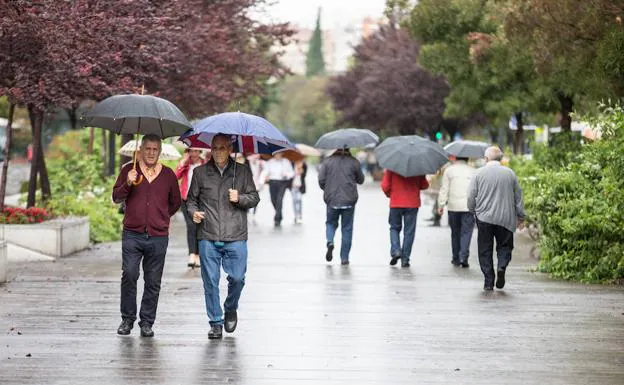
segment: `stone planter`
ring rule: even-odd
[[[0,239],[12,244],[43,254],[57,258],[63,257],[84,249],[89,246],[89,222],[87,217],[69,217],[65,218],[59,218],[35,224],[5,225],[0,225]]]
[[[7,280],[7,276],[8,264],[6,249],[7,251],[6,242],[0,240],[0,284],[4,284]]]

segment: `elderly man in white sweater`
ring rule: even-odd
[[[512,170],[500,164],[503,154],[499,148],[494,146],[487,149],[485,153],[487,164],[476,172],[470,184],[468,195],[468,209],[475,214],[478,228],[478,249],[480,266],[485,278],[484,290],[493,290],[495,278],[497,288],[502,289],[505,284],[505,272],[511,258],[514,245],[513,239],[516,228],[522,229],[525,215],[523,207],[522,192],[516,175]],[[496,249],[498,261],[496,275],[493,266],[493,254],[494,240],[496,240]]]
[[[442,215],[445,205],[447,208],[449,225],[451,229],[452,251],[452,258],[451,263],[455,266],[469,267],[468,259],[471,240],[475,224],[474,214],[468,210],[468,187],[475,173],[475,169],[467,163],[467,158],[457,158],[445,171],[442,178],[442,182],[438,197],[438,214]]]

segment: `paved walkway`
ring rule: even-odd
[[[615,287],[591,286],[554,281],[529,269],[535,265],[520,237],[505,290],[484,294],[474,243],[470,269],[455,268],[450,265],[448,228],[427,227],[428,207],[420,213],[412,269],[388,267],[387,201],[372,182],[361,189],[361,201],[357,209],[351,267],[324,263],[324,207],[312,174],[310,192],[305,196],[304,225],[291,225],[290,197],[286,196],[285,225],[280,231],[272,228],[270,201],[264,190],[257,225],[251,228],[249,272],[239,311],[239,328],[221,341],[208,341],[200,272],[187,270],[183,220],[177,216],[167,260],[154,339],[141,339],[136,328],[130,337],[117,337],[120,267],[120,244],[103,244],[57,262],[10,262],[9,283],[0,288],[0,384],[376,384],[618,384],[624,384],[624,289]]]

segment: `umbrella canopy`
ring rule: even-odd
[[[376,156],[381,167],[397,173],[405,177],[409,177],[421,175],[432,174],[448,162],[448,155],[441,146],[436,143],[415,135],[413,136],[402,136],[392,137],[385,140],[374,150]]]
[[[162,138],[180,135],[189,129],[191,125],[182,112],[172,103],[164,99],[148,95],[128,94],[130,95],[116,95],[105,99],[98,103],[81,117],[86,126],[105,128],[117,134],[154,134]]]
[[[319,157],[322,153],[317,149],[311,146],[305,144],[299,143],[295,145],[297,150],[303,155],[306,156],[312,156]]]
[[[171,144],[166,143],[162,143],[162,147],[161,152],[159,159],[162,160],[176,160],[181,158],[181,156],[177,149]],[[137,147],[140,149],[140,141],[137,145],[137,140],[131,140],[119,149],[118,154],[125,156],[132,157]]]
[[[319,149],[325,149],[329,150],[347,148],[363,148],[372,145],[376,145],[379,141],[379,137],[371,131],[367,129],[347,128],[345,129],[341,129],[327,133],[321,136],[316,143],[315,147]]]
[[[486,150],[489,146],[487,143],[483,142],[464,140],[460,140],[448,144],[443,148],[451,155],[453,155],[459,158],[483,158]]]
[[[279,154],[283,154],[283,157],[287,159],[292,162],[297,162],[303,160],[306,156],[300,152],[296,150],[291,150],[290,149],[286,150],[280,151],[273,153],[273,155],[261,155],[262,160],[266,160],[271,159],[274,155]]]
[[[232,136],[234,147],[234,151],[249,154],[253,153],[264,154],[273,154],[274,152],[286,149],[294,149],[295,147],[279,129],[265,119],[254,115],[238,112],[227,112],[205,118],[197,122],[193,125],[193,129],[189,130],[182,135],[179,140],[192,147],[210,148],[214,136],[218,134],[224,134]]]

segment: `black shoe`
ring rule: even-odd
[[[461,264],[460,262],[456,260],[452,260],[451,263],[452,265],[456,266],[460,266]]]
[[[460,264],[462,268],[469,268],[469,263],[466,261],[462,262]]]
[[[485,284],[484,286],[484,290],[487,291],[493,291],[493,286],[491,285]]]
[[[129,335],[131,331],[133,328],[133,321],[123,319],[121,323],[119,327],[118,326],[117,334],[122,335]]]
[[[327,262],[328,262],[332,261],[333,258],[333,254],[334,244],[330,242],[328,242],[327,245],[327,250],[326,255],[325,257]]]
[[[141,329],[140,333],[141,337],[153,337],[154,335],[154,333],[151,326],[149,325],[144,325],[140,327],[142,328]]]
[[[505,269],[503,268],[497,270],[496,288],[500,289],[504,288],[505,284]]]
[[[398,261],[401,257],[400,255],[396,255],[391,257],[390,264],[391,266],[395,266],[396,265]]]
[[[221,339],[223,335],[222,328],[223,330],[223,326],[221,325],[211,325],[211,328],[209,332],[208,333],[208,338],[211,339]]]
[[[234,332],[237,326],[237,313],[234,309],[234,311],[226,311],[225,314],[224,328],[227,333],[231,333]]]
[[[274,223],[274,227],[277,228],[281,228],[281,222],[275,221]]]
[[[341,265],[344,266],[348,266],[350,263],[348,260],[346,261],[341,261]]]
[[[408,268],[410,267],[410,263],[408,262],[402,262],[401,265],[402,268]]]

